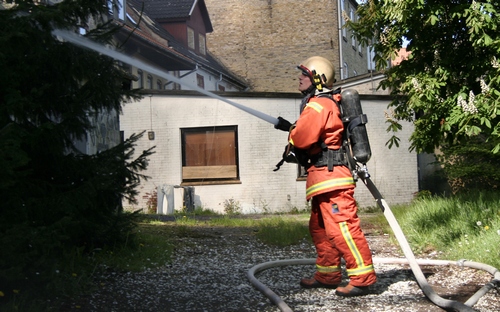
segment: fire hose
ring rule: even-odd
[[[427,298],[436,305],[446,310],[450,310],[462,312],[469,312],[476,311],[471,307],[484,295],[490,290],[500,286],[500,271],[493,267],[485,264],[463,260],[458,261],[438,260],[428,260],[416,259],[395,217],[390,208],[376,187],[371,180],[365,166],[362,170],[358,171],[358,175],[374,197],[382,210],[401,247],[406,259],[392,258],[373,258],[373,262],[379,264],[409,264],[419,286]],[[443,266],[454,265],[461,267],[467,267],[482,270],[489,273],[493,276],[492,280],[481,288],[464,303],[440,297],[432,288],[428,283],[419,265],[439,265]],[[283,312],[289,312],[293,311],[281,298],[257,279],[255,274],[266,269],[279,266],[296,265],[310,265],[315,264],[316,259],[292,259],[286,260],[271,261],[254,266],[248,271],[247,276],[251,283]]]

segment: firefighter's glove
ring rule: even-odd
[[[290,122],[285,119],[281,117],[278,117],[278,123],[274,126],[276,130],[277,129],[284,131],[289,132],[292,125]]]

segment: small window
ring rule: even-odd
[[[162,81],[158,79],[157,82],[157,89],[160,90],[162,89]]]
[[[239,180],[238,158],[237,135],[237,126],[222,126],[218,127],[212,127],[190,128],[181,129],[182,151],[182,178],[183,182],[190,182]]]
[[[199,50],[200,54],[205,55],[206,55],[206,41],[205,36],[200,34],[199,37]]]
[[[355,20],[355,13],[353,8],[351,6],[350,11],[350,17],[349,15],[350,20],[354,22]],[[353,34],[351,37],[351,43],[354,50],[356,50],[356,40]]]
[[[124,0],[119,0],[115,1],[109,1],[108,4],[109,14],[115,19],[119,19],[124,20],[125,18],[125,5]]]
[[[344,64],[342,72],[343,76],[342,79],[346,79],[349,78],[349,67],[347,63],[345,61]]]
[[[197,75],[197,86],[203,89],[204,89],[204,77],[202,75],[198,74]]]
[[[149,89],[153,89],[153,79],[151,75],[148,75],[147,78],[147,88]]]
[[[144,75],[142,71],[143,70],[139,70],[137,71],[138,77],[138,81],[137,79],[138,87],[139,88],[144,88]]]
[[[194,30],[192,28],[188,27],[187,28],[187,40],[188,46],[189,48],[194,50],[195,49],[195,45]]]
[[[221,91],[225,91],[225,86],[219,85],[218,86],[218,90]]]
[[[345,11],[345,0],[341,0],[341,23],[342,33],[343,39],[347,40],[347,31],[345,27],[346,22],[344,17]]]

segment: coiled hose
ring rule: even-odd
[[[373,258],[373,263],[396,264],[409,264],[416,279],[419,286],[428,299],[436,305],[446,310],[450,310],[462,312],[471,312],[476,311],[471,307],[477,303],[480,298],[490,290],[500,285],[500,271],[493,267],[485,264],[463,260],[458,261],[438,260],[426,260],[416,259],[397,221],[388,205],[369,177],[366,169],[358,171],[358,175],[371,192],[382,210],[402,249],[406,259],[392,258]],[[480,289],[464,303],[459,302],[442,298],[436,293],[428,283],[419,265],[456,265],[462,267],[468,267],[483,270],[489,273],[493,276],[493,280],[485,285]],[[298,265],[306,265],[315,264],[316,259],[290,259],[267,262],[255,266],[250,269],[247,274],[248,278],[253,285],[273,302],[282,312],[289,312],[293,311],[282,299],[266,286],[255,278],[255,274],[263,270],[277,266]]]

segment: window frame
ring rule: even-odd
[[[206,39],[204,35],[203,34],[199,34],[198,38],[199,46],[199,50],[200,54],[205,55],[206,55]]]
[[[182,179],[181,185],[196,185],[219,184],[225,184],[240,183],[239,164],[238,131],[238,125],[231,125],[229,126],[195,127],[181,128],[181,181]],[[195,134],[210,133],[214,135],[219,131],[225,133],[232,131],[234,139],[233,145],[234,151],[234,159],[230,159],[230,164],[226,164],[187,166],[187,146],[186,137],[190,134]]]
[[[196,46],[195,41],[195,33],[193,28],[187,27],[187,45],[189,49],[195,50]]]
[[[150,90],[154,89],[153,88],[153,79],[152,75],[148,74],[147,77],[147,88]]]
[[[137,80],[138,86],[138,88],[144,88],[144,74],[142,70],[138,69],[137,71],[138,77],[138,82]]]
[[[196,75],[197,85],[199,88],[204,89],[205,89],[204,80],[204,76],[200,74],[197,73]]]

